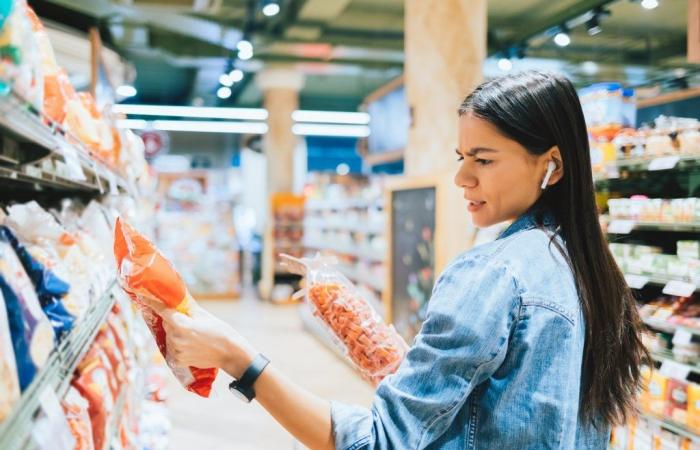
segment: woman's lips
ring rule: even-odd
[[[484,201],[470,201],[472,200],[468,201],[468,209],[470,212],[474,212],[478,211],[482,209],[486,202]]]

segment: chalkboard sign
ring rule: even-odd
[[[397,330],[409,343],[418,332],[424,320],[435,277],[435,240],[436,218],[436,186],[414,188],[391,191],[391,225],[390,248],[391,259],[390,276],[391,276],[390,317]]]

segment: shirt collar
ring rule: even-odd
[[[530,210],[519,217],[499,235],[498,239],[503,239],[521,231],[538,228],[538,227],[543,226],[551,229],[555,229],[557,224],[555,216],[549,211],[537,209],[535,210]]]

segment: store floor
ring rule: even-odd
[[[275,306],[249,298],[236,301],[216,301],[202,302],[203,306],[219,317],[233,325],[291,378],[307,389],[325,398],[367,406],[371,403],[373,389],[359,377],[357,373],[304,329],[296,306]],[[243,403],[227,392],[228,376],[220,373],[211,399],[202,399],[185,391],[172,379],[168,404],[172,423],[170,450],[222,450],[227,449],[250,450],[278,450],[303,448],[288,434],[256,403],[249,405]]]

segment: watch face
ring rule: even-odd
[[[231,393],[242,401],[246,403],[250,403],[250,400],[241,392],[234,387],[229,385],[229,389]]]

